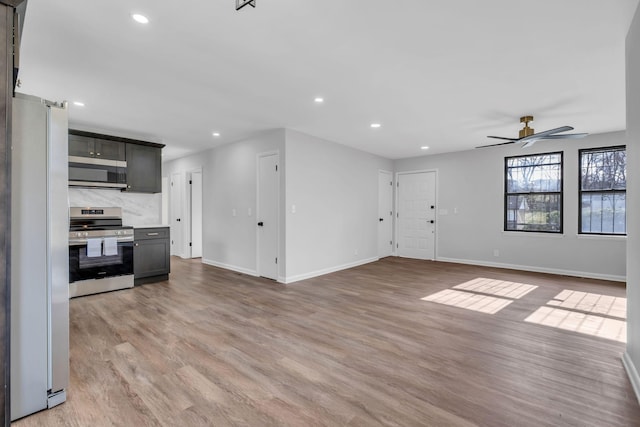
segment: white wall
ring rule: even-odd
[[[378,201],[378,173],[379,169],[392,170],[393,161],[291,130],[286,130],[286,163],[287,167],[286,190],[286,281],[291,282],[377,259]],[[295,214],[292,209],[295,204]]]
[[[248,139],[223,146],[165,163],[163,167],[163,175],[168,177],[177,172],[182,173],[201,167],[203,172],[203,262],[254,275],[257,274],[256,254],[257,222],[255,215],[257,196],[257,154],[265,152],[280,151],[281,189],[281,204],[284,204],[284,181],[286,168],[284,160],[285,130],[279,129],[258,134]],[[279,259],[284,260],[285,241],[283,220],[280,227],[281,251]],[[279,262],[280,275],[284,276],[285,262]],[[235,208],[236,216],[231,215]]]
[[[69,206],[115,207],[121,207],[123,210],[123,224],[134,226],[157,225],[161,224],[162,197],[161,193],[152,194],[120,192],[119,190],[109,189],[93,189],[69,187]]]
[[[640,224],[640,148],[638,144],[640,137],[640,8],[636,12],[626,40],[626,67],[627,85],[626,89],[627,109],[627,227],[628,234],[627,243],[627,297],[628,301],[627,320],[627,348],[623,359],[637,396],[640,397],[640,378],[637,370],[640,366]]]
[[[437,216],[437,260],[520,268],[525,270],[540,271],[617,280],[624,280],[626,271],[626,241],[624,237],[610,237],[578,236],[578,149],[626,144],[624,131],[590,136],[582,140],[563,140],[538,142],[530,149],[522,149],[518,146],[504,146],[399,160],[395,162],[395,172],[429,169],[438,169],[438,212],[445,208],[449,213]],[[518,155],[549,152],[564,151],[564,231],[562,235],[553,235],[542,233],[504,232],[504,157]],[[493,256],[496,248],[499,252],[499,257]]]

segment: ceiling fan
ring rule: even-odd
[[[560,133],[575,129],[570,126],[565,126],[541,132],[535,133],[534,129],[529,127],[529,122],[533,121],[533,116],[524,116],[520,118],[520,122],[525,124],[523,129],[519,130],[519,138],[511,138],[495,136],[489,136],[487,137],[509,141],[505,142],[480,146],[475,148],[483,148],[508,144],[519,143],[523,143],[521,148],[525,148],[533,145],[536,141],[554,139],[571,139],[582,138],[588,135],[587,133],[563,134]]]

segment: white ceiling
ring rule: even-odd
[[[83,101],[86,107],[70,106],[70,122],[74,127],[166,143],[165,160],[237,140],[266,129],[286,127],[393,159],[423,155],[420,146],[430,145],[429,154],[468,149],[491,142],[485,135],[517,136],[520,115],[534,114],[533,128],[540,131],[564,125],[574,126],[577,132],[598,133],[625,129],[624,40],[639,0],[540,0],[536,1],[496,0],[256,0],[257,7],[235,11],[235,0],[102,0],[29,0],[21,50],[20,91],[53,100]],[[151,23],[141,26],[130,18],[133,12],[147,14]],[[326,98],[322,106],[312,102],[317,95]],[[374,121],[383,124],[378,130],[369,128]],[[212,137],[213,130],[222,133],[219,138]]]

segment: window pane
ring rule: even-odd
[[[626,150],[622,148],[607,150],[583,151],[581,155],[581,190],[624,190],[626,187]]]
[[[580,233],[622,234],[626,234],[626,147],[609,147],[604,148],[580,150],[580,218],[581,222]]]
[[[583,193],[581,200],[581,232],[588,233],[626,234],[626,193]]]
[[[507,159],[507,193],[550,192],[561,192],[561,178],[562,174],[559,154],[551,154],[553,155],[530,156]]]
[[[534,231],[559,232],[561,229],[561,194],[529,194],[527,195],[511,195],[507,197],[507,219],[506,230],[517,231]]]
[[[506,174],[505,181],[506,185],[505,230],[524,231],[562,232],[562,225],[561,205],[562,201],[562,153],[550,153],[527,156],[505,158]]]

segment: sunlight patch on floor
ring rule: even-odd
[[[626,319],[627,298],[615,297],[606,295],[569,290],[563,290],[563,291],[546,304],[549,305],[569,309],[573,309],[586,312],[611,316]]]
[[[420,299],[423,300],[470,310],[490,314],[494,314],[511,303],[511,300],[484,295],[480,295],[462,291],[447,289]]]
[[[539,286],[486,278],[477,278],[459,285],[454,286],[453,289],[465,290],[488,294],[514,299],[519,299],[538,287]]]
[[[525,319],[526,322],[567,330],[626,343],[626,321],[589,314],[545,306],[537,309],[535,312]]]

